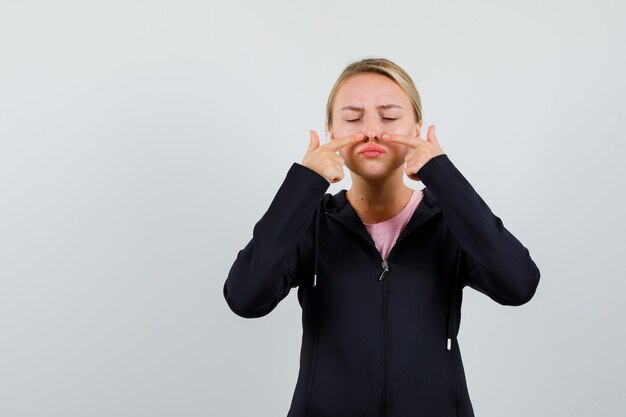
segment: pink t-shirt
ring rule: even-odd
[[[394,217],[385,221],[377,223],[364,223],[365,227],[372,237],[376,247],[379,251],[384,259],[386,260],[392,247],[395,243],[401,232],[409,221],[423,196],[423,191],[414,189],[413,193],[411,198],[404,208]]]

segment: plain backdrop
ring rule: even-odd
[[[301,332],[301,312],[294,289],[267,317],[243,320],[228,309],[221,290],[238,251],[245,246],[293,162],[302,162],[312,128],[324,139],[324,108],[331,86],[346,64],[365,57],[387,57],[402,66],[413,78],[423,99],[424,132],[433,123],[444,151],[509,230],[528,248],[542,275],[535,298],[521,307],[504,307],[468,287],[464,292],[463,317],[459,336],[470,394],[477,416],[624,416],[625,380],[625,186],[626,5],[622,0],[572,1],[316,1],[59,1],[0,0],[0,415],[9,417],[286,416],[297,377]],[[329,187],[331,193],[351,187],[347,167],[345,180]],[[413,189],[424,185],[404,178]]]

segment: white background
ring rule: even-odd
[[[297,378],[302,319],[294,289],[268,317],[245,320],[230,312],[221,292],[238,250],[244,247],[293,162],[301,162],[313,128],[324,141],[324,106],[331,86],[345,65],[360,58],[382,56],[397,62],[413,77],[423,99],[424,131],[434,123],[442,148],[511,232],[529,249],[543,276],[535,296],[526,306],[504,307],[468,287],[464,293],[463,318],[459,336],[470,394],[477,416],[624,416],[626,315],[623,309],[626,237],[624,176],[626,71],[624,1],[417,2],[325,1],[310,2],[114,1],[0,1],[0,415],[61,417],[138,416],[286,416]],[[332,194],[351,185],[347,167],[345,181],[330,186]]]

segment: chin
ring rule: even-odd
[[[397,168],[389,165],[389,163],[382,163],[382,161],[364,160],[352,161],[348,164],[346,161],[346,165],[350,171],[366,179],[378,179],[387,177],[394,172]]]

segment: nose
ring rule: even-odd
[[[364,127],[365,139],[369,141],[377,140],[379,141],[381,140],[382,132],[381,127],[378,122],[374,118],[374,120],[370,119]]]

